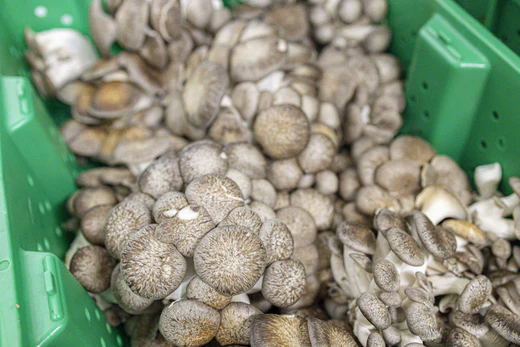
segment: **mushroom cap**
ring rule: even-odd
[[[336,173],[329,169],[330,170],[325,170],[320,172],[316,174],[316,188],[321,194],[328,195],[334,194],[338,191],[339,187],[339,179]]]
[[[254,133],[256,141],[260,144],[266,154],[275,159],[284,159],[296,156],[303,151],[309,141],[310,133],[310,126],[304,112],[299,108],[293,105],[286,104],[274,106],[260,112],[256,118],[254,125]]]
[[[277,28],[277,31],[282,38],[291,41],[298,41],[306,37],[310,29],[310,24],[307,15],[307,8],[301,4],[290,4],[284,6],[273,8],[266,14],[265,23],[273,25]]]
[[[234,345],[249,345],[252,328],[252,324],[255,316],[263,314],[261,311],[252,305],[240,302],[232,302],[219,312],[221,316],[220,326],[215,339],[223,346]]]
[[[301,188],[291,193],[290,197],[291,205],[293,206],[300,207],[308,212],[313,218],[317,228],[320,230],[325,230],[330,228],[332,224],[334,216],[334,205],[331,197],[323,194],[312,188]]]
[[[336,153],[336,146],[328,136],[320,133],[313,132],[310,136],[307,145],[298,156],[298,162],[300,166],[305,173],[316,173],[327,169],[331,165]]]
[[[114,194],[113,190],[105,186],[105,187],[88,188],[84,188],[80,190],[73,201],[74,212],[77,216],[81,218],[88,211],[92,208],[96,206],[105,205],[114,205],[118,202]]]
[[[266,159],[260,150],[255,146],[249,143],[241,142],[243,143],[235,143],[229,144],[224,147],[224,151],[228,159],[229,167],[242,172],[253,179],[266,178],[267,164]]]
[[[374,254],[375,249],[376,245],[376,239],[373,231],[369,228],[360,224],[355,223],[351,222],[345,221],[338,226],[336,233],[338,237],[342,243],[355,251],[371,255]]]
[[[379,332],[372,332],[368,337],[366,345],[366,347],[386,347],[386,345],[385,341]]]
[[[156,239],[154,235],[156,225],[152,224],[141,229],[131,236],[125,245],[121,254],[121,273],[124,279],[132,291],[141,296],[154,300],[163,299],[177,289],[184,278],[187,268],[187,264],[185,259],[172,244],[163,243]]]
[[[212,125],[209,127],[208,134],[211,139],[223,145],[230,143],[234,143],[247,141],[251,141],[252,137],[252,133],[247,126],[247,125],[241,117],[237,110],[235,110],[229,107],[221,107]]]
[[[430,162],[431,159],[436,155],[436,151],[431,145],[431,144],[419,137],[407,135],[402,135],[395,138],[390,145],[390,156],[392,160],[407,159],[413,160],[419,165],[424,165]]]
[[[342,346],[347,347],[356,347],[357,344],[353,336],[345,329],[343,329],[332,323],[311,317],[306,320],[308,320],[308,327],[311,344],[314,347]]]
[[[358,189],[360,187],[360,183],[358,177],[357,171],[354,167],[349,167],[342,171],[339,177],[340,180],[339,185],[339,191],[342,198],[346,201],[350,201],[354,200]]]
[[[135,112],[148,107],[151,103],[144,95],[142,91],[134,85],[130,83],[114,81],[102,84],[94,93],[88,110],[88,114],[101,119],[108,119],[119,118],[126,114]]]
[[[370,273],[374,272],[373,271],[373,265],[371,259],[366,255],[362,253],[351,253],[350,252],[349,257],[353,260],[362,268],[367,272]]]
[[[291,206],[281,209],[276,212],[276,217],[282,221],[287,227],[291,233],[294,241],[294,248],[303,247],[311,244],[315,242],[317,235],[317,230],[312,216],[305,210],[301,208],[293,206]]]
[[[243,83],[236,84],[231,93],[232,102],[235,107],[239,112],[243,119],[248,122],[251,121],[256,114],[260,97],[260,93],[255,83],[249,82],[243,82]]]
[[[219,328],[221,318],[219,312],[208,306],[195,300],[182,300],[173,303],[165,308],[161,314],[159,324],[159,330],[166,340],[171,343],[178,346],[201,346],[211,341],[216,335]]]
[[[416,233],[424,246],[434,257],[441,259],[447,259],[453,256],[456,252],[457,244],[455,236],[449,231],[441,227],[435,227],[434,225],[425,214],[417,210],[414,210],[407,215],[406,218],[412,229],[413,233]]]
[[[277,196],[276,190],[272,184],[268,180],[264,179],[254,179],[250,182],[252,183],[251,198],[255,200],[263,203],[271,207],[273,207],[276,200],[276,194]]]
[[[382,330],[382,334],[384,339],[387,344],[392,346],[394,345],[398,345],[401,341],[401,333],[399,329],[394,326],[391,326],[386,329]]]
[[[264,271],[266,260],[266,252],[258,234],[244,227],[238,226],[225,226],[223,227],[218,227],[206,234],[201,240],[195,249],[194,258],[195,270],[202,280],[224,295],[236,295],[247,291],[252,288],[262,275]]]
[[[388,147],[384,146],[377,146],[369,149],[362,153],[357,162],[358,177],[359,177],[361,183],[365,186],[369,185],[374,184],[375,173],[378,167],[389,160],[389,151]]]
[[[382,330],[388,328],[391,323],[391,317],[386,307],[376,296],[369,292],[364,292],[357,300],[357,304],[361,312],[365,317],[369,321],[377,328]]]
[[[118,305],[126,312],[133,314],[139,314],[151,306],[154,301],[150,299],[142,297],[134,293],[126,283],[123,277],[120,273],[120,265],[118,264],[114,269],[111,276],[111,281],[110,288],[116,300]]]
[[[512,251],[510,242],[508,240],[499,238],[493,243],[491,248],[492,254],[498,258],[507,259],[511,256]]]
[[[395,292],[399,289],[400,285],[400,275],[397,269],[393,263],[385,259],[380,259],[373,267],[373,272],[374,280],[377,285],[381,289],[386,292]]]
[[[294,243],[293,236],[284,222],[279,219],[271,219],[264,222],[261,227],[259,232],[259,236],[266,251],[266,265],[269,265],[276,261],[289,259],[292,255],[294,250]]]
[[[395,292],[381,292],[378,297],[384,304],[390,307],[399,307],[401,306],[403,301],[399,293]]]
[[[155,199],[157,199],[166,193],[172,191],[180,191],[184,183],[179,167],[179,161],[174,152],[170,152],[153,161],[140,176],[138,182],[141,192],[145,193],[151,196]]]
[[[367,185],[361,187],[358,191],[355,200],[356,206],[359,211],[360,212],[368,216],[372,216],[378,209],[389,209],[398,212],[401,208],[399,201],[394,197],[389,194],[389,192],[383,189],[376,185]]]
[[[298,301],[301,297],[304,291],[306,283],[306,273],[303,265],[299,260],[291,259],[278,261],[271,264],[265,271],[262,286],[262,294],[270,303],[278,307],[289,307]]]
[[[473,335],[466,331],[460,328],[454,328],[449,334],[446,343],[446,347],[480,347],[481,345],[480,341]]]
[[[417,196],[415,202],[415,206],[428,216],[434,224],[438,224],[441,221],[448,218],[452,218],[464,220],[468,218],[469,214],[465,204],[462,201],[454,192],[445,186],[431,185],[424,188]]]
[[[429,307],[421,303],[413,302],[409,306],[406,310],[406,320],[409,330],[414,334],[420,337],[424,341],[432,341],[437,339],[441,337],[441,332],[437,324],[436,318]]]
[[[464,220],[452,219],[447,219],[440,225],[444,228],[450,231],[454,234],[468,241],[477,245],[483,246],[488,243],[488,238],[486,234],[477,226],[470,222]]]
[[[382,164],[376,169],[374,179],[376,183],[390,192],[402,196],[416,193],[420,188],[420,165],[414,161],[409,159],[402,159],[394,160],[392,159]]]
[[[244,199],[239,187],[234,181],[224,176],[215,174],[210,174],[193,180],[186,188],[185,193],[186,198],[190,204],[200,205],[206,209],[216,224],[220,223],[233,209],[244,205]]]
[[[120,259],[122,250],[128,238],[138,230],[152,222],[150,210],[142,203],[134,201],[124,201],[113,207],[107,218],[104,232],[105,242],[105,246],[108,252],[116,259]]]
[[[251,347],[269,347],[290,346],[311,347],[311,345],[307,323],[307,319],[296,316],[287,316],[271,314],[257,315],[253,321],[253,326],[251,336]]]
[[[478,314],[467,314],[457,310],[450,313],[449,320],[451,324],[455,327],[460,328],[479,338],[485,335],[489,330],[489,325],[485,324],[484,317]]]
[[[413,288],[406,288],[405,291],[406,296],[411,300],[415,302],[424,304],[425,305],[430,306],[431,304],[431,297],[427,291],[425,289],[412,287]]]
[[[239,187],[242,193],[245,200],[249,199],[251,195],[252,186],[250,177],[248,176],[244,173],[238,170],[234,169],[229,169],[226,174],[226,178],[227,177],[233,180]]]
[[[246,206],[242,206],[236,208],[231,211],[228,215],[219,225],[220,226],[237,225],[245,227],[249,229],[254,232],[259,233],[263,224],[260,218],[257,213],[250,208]]]
[[[460,295],[458,301],[458,306],[460,311],[464,313],[470,313],[474,314],[479,312],[480,308],[485,304],[491,294],[492,290],[492,285],[490,280],[486,276],[480,275],[473,279],[468,283],[463,291]]]
[[[226,296],[219,293],[212,287],[201,280],[199,276],[196,276],[191,279],[186,288],[186,295],[187,299],[192,300],[196,300],[213,308],[217,310],[221,310],[225,307],[231,302],[232,298],[231,296]]]
[[[201,238],[208,232],[215,227],[215,224],[204,207],[195,205],[189,205],[182,208],[175,216],[160,223],[155,230],[155,236],[159,241],[173,244],[181,254],[187,257],[192,257],[196,247]]]
[[[385,232],[384,236],[385,236],[389,244],[390,248],[396,255],[400,259],[407,264],[413,266],[422,266],[424,263],[424,256],[422,251],[420,247],[414,239],[408,234],[402,230],[398,228],[391,228]]]
[[[393,211],[386,209],[380,209],[376,211],[373,221],[373,225],[375,229],[381,232],[385,232],[392,228],[397,228],[401,230],[406,230],[406,227],[404,219]]]
[[[107,218],[109,213],[112,208],[112,205],[99,205],[101,206],[96,206],[90,209],[85,213],[81,219],[80,224],[80,229],[83,234],[88,241],[93,244],[100,245],[104,245],[104,230]]]
[[[520,318],[505,308],[501,306],[497,305],[493,305],[486,314],[485,318],[487,323],[501,336],[507,340],[516,344],[520,344]]]
[[[99,293],[107,289],[110,285],[110,280],[111,274],[116,264],[116,260],[102,247],[92,245],[80,248],[73,256],[70,265],[70,271],[74,276],[87,291],[95,293]]]
[[[153,215],[156,222],[160,223],[170,219],[174,218],[177,213],[182,209],[189,205],[183,193],[176,191],[171,191],[160,196],[155,202],[152,209]]]
[[[274,219],[278,217],[277,216],[274,210],[270,207],[261,202],[257,201],[252,201],[249,206],[252,210],[258,214],[263,222],[264,222],[270,219]]]
[[[224,175],[228,168],[227,157],[223,150],[223,147],[219,144],[210,140],[203,140],[194,142],[183,148],[183,149],[179,154],[179,164],[180,172],[185,183],[188,184],[194,180],[209,174],[217,174]]]
[[[298,185],[299,181],[303,175],[303,171],[299,166],[296,158],[290,158],[288,159],[276,160],[271,162],[268,168],[267,176],[268,180],[272,183],[275,188],[279,190],[290,190],[295,189]]]

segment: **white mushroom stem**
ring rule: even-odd
[[[470,280],[466,278],[461,278],[447,274],[442,276],[429,276],[428,279],[432,284],[434,296],[450,294],[455,294],[460,295]]]
[[[353,297],[356,298],[360,296],[364,292],[368,291],[370,283],[372,279],[372,274],[367,273],[363,268],[350,257],[350,253],[351,254],[356,252],[348,246],[344,245],[343,252],[343,258],[345,270],[349,281],[352,292]]]
[[[520,205],[520,198],[517,194],[513,193],[511,195],[499,198],[496,198],[496,200],[497,204],[503,208],[504,210],[502,214],[502,217],[506,217],[511,216],[511,215],[513,211],[516,206]]]
[[[240,302],[248,304],[250,304],[250,300],[248,295],[245,293],[243,293],[232,297],[231,302]]]
[[[495,163],[491,164],[478,166],[475,170],[475,184],[479,193],[479,199],[488,199],[496,192],[502,177],[502,171],[501,167],[499,163]]]
[[[481,342],[482,347],[505,347],[509,346],[509,341],[508,341],[498,334],[494,329],[490,328],[488,332],[483,336],[479,338],[480,344]]]
[[[514,221],[503,217],[504,207],[497,204],[494,199],[487,199],[475,203],[469,206],[469,211],[475,225],[476,225],[486,232],[495,234],[498,238],[504,238],[508,240],[515,240],[516,238],[514,227]]]
[[[444,219],[451,218],[465,220],[468,218],[468,212],[466,207],[464,204],[455,194],[441,186],[427,186],[416,198],[416,207],[422,211],[431,221],[435,226]]]
[[[358,307],[356,306],[354,310],[354,314],[355,318],[353,325],[353,331],[355,335],[358,339],[362,346],[366,346],[368,338],[374,328],[374,327],[366,318],[362,313]]]
[[[259,280],[255,283],[254,287],[249,290],[246,294],[253,294],[261,291],[262,290],[263,280],[263,276],[261,276]]]
[[[418,336],[413,334],[407,329],[401,329],[401,341],[399,345],[399,347],[404,347],[409,344],[412,343],[417,343],[422,344],[422,339]]]

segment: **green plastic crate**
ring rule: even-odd
[[[28,70],[23,60],[23,28],[29,26],[36,31],[59,27],[72,27],[88,35],[87,13],[88,0],[65,1],[53,0],[0,0],[0,289],[0,347],[31,346],[94,346],[111,347],[127,345],[128,341],[120,330],[111,328],[92,300],[61,262],[71,238],[60,229],[60,223],[67,218],[64,205],[69,194],[75,190],[74,178],[78,168],[73,155],[68,150],[56,127],[67,117],[69,110],[62,103],[40,100],[30,82]],[[406,94],[408,104],[403,132],[419,135],[429,140],[439,152],[454,157],[470,174],[477,165],[500,161],[505,177],[520,173],[520,141],[515,132],[520,120],[516,103],[520,90],[520,58],[502,42],[452,0],[390,0],[389,22],[394,34],[391,51],[401,59],[407,72]],[[460,1],[470,12],[490,28],[489,13],[495,14],[493,24],[507,22],[510,26],[501,28],[495,33],[515,37],[520,48],[520,37],[511,17],[520,18],[519,1],[499,2],[493,9],[488,2],[480,0]]]

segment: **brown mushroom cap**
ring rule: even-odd
[[[319,192],[316,189],[310,188],[298,189],[291,193],[290,200],[292,206],[300,207],[308,212],[313,218],[317,228],[320,230],[325,230],[330,228],[332,224],[334,215],[334,207],[332,198]]]
[[[259,232],[259,236],[266,250],[266,266],[276,261],[289,259],[292,255],[294,250],[294,245],[293,236],[284,222],[279,219],[271,219],[264,222],[261,227]]]
[[[251,347],[269,347],[290,346],[311,347],[308,328],[306,319],[296,316],[285,316],[272,314],[256,315],[253,321],[253,326],[251,336]]]
[[[480,309],[486,302],[491,294],[492,289],[492,285],[490,280],[486,276],[480,275],[470,281],[466,286],[460,296],[458,300],[458,306],[461,312],[466,313],[478,313]]]
[[[118,118],[128,113],[132,113],[146,108],[151,105],[151,101],[147,99],[139,88],[130,83],[114,81],[102,84],[94,93],[88,111],[90,115],[103,119]]]
[[[96,188],[84,188],[80,190],[78,194],[73,201],[74,203],[74,212],[78,217],[82,217],[87,211],[96,206],[105,205],[114,205],[118,202],[114,194],[113,190],[107,187],[98,187]]]
[[[172,244],[163,243],[157,240],[154,235],[156,225],[151,224],[141,229],[130,237],[126,243],[121,254],[121,274],[130,288],[137,294],[146,298],[157,300],[162,299],[173,292],[181,283],[186,272],[187,264],[184,258]]]
[[[312,318],[308,318],[308,325],[310,341],[313,347],[343,346],[346,347],[354,347],[358,346],[353,336],[345,329],[341,328],[335,324],[311,317]]]
[[[397,269],[393,263],[385,259],[380,259],[373,267],[373,272],[374,280],[379,288],[387,292],[395,292],[399,289],[400,285],[400,275]]]
[[[291,232],[294,242],[294,247],[296,248],[306,246],[315,242],[317,235],[317,230],[312,216],[302,208],[292,206],[277,210],[276,217],[284,223]]]
[[[256,141],[260,144],[266,154],[275,159],[284,159],[296,156],[303,151],[309,141],[310,133],[310,128],[309,123],[305,115],[301,109],[295,106],[286,104],[288,105],[282,105],[274,106],[261,112],[256,118],[254,125],[254,133]]]
[[[200,205],[206,209],[216,224],[220,223],[233,209],[244,205],[244,200],[239,187],[234,181],[224,176],[214,174],[210,174],[193,180],[186,188],[185,193],[186,198],[190,204]]]
[[[104,291],[110,286],[110,278],[112,271],[116,265],[116,261],[104,248],[97,246],[87,246],[79,249],[73,256],[70,265],[70,271],[87,291],[97,293]]]
[[[242,172],[250,177],[250,178],[255,179],[265,178],[266,176],[267,162],[264,156],[256,146],[248,143],[233,143],[225,146],[224,149],[228,159],[229,167]]]
[[[162,312],[159,323],[159,330],[168,342],[178,346],[201,346],[209,342],[216,336],[221,320],[219,312],[208,306],[195,300],[184,300],[175,302],[165,308]]]
[[[369,292],[364,292],[357,300],[357,304],[362,313],[376,328],[381,329],[385,329],[389,327],[391,323],[391,318],[390,314],[384,304],[375,296]]]
[[[225,226],[215,228],[203,237],[195,249],[194,258],[195,270],[202,280],[214,288],[220,293],[226,295],[234,295],[246,292],[253,287],[262,275],[264,271],[266,260],[266,253],[258,234],[246,228],[239,226]]]
[[[209,306],[217,310],[221,310],[225,307],[231,302],[232,298],[231,296],[226,296],[219,293],[209,285],[202,281],[199,276],[194,276],[191,280],[187,286],[186,291],[186,295],[187,299],[192,300],[196,300]]]
[[[486,234],[477,226],[467,221],[454,219],[447,219],[440,225],[444,228],[450,231],[457,236],[467,240],[472,243],[483,246],[487,244],[488,238]]]
[[[202,177],[208,174],[217,174],[224,175],[228,169],[228,165],[226,156],[221,145],[215,142],[208,140],[203,140],[201,141],[194,142],[184,148],[179,154],[179,166],[182,177],[185,183],[188,184],[195,179]]]
[[[159,241],[173,244],[181,254],[187,257],[192,257],[196,247],[201,238],[208,232],[215,227],[215,224],[204,207],[196,205],[188,205],[179,210],[175,216],[160,223],[155,230],[155,236]]]
[[[270,265],[265,271],[262,286],[262,294],[272,304],[279,307],[289,307],[299,300],[303,294],[306,283],[306,275],[304,266],[300,261],[293,259],[287,259],[289,260],[277,261]]]
[[[487,323],[501,336],[507,340],[516,344],[520,344],[520,318],[512,313],[504,307],[497,305],[493,305],[486,314],[485,318]]]
[[[180,190],[183,186],[183,181],[179,167],[178,159],[175,154],[175,153],[171,152],[162,156],[151,164],[140,176],[138,182],[141,192],[148,194],[156,199],[170,191]]]
[[[337,229],[336,233],[339,239],[343,244],[356,251],[361,252],[367,254],[374,254],[376,243],[376,239],[374,234],[370,228],[363,226],[363,225],[346,221],[340,224]]]
[[[464,330],[459,328],[454,328],[449,334],[446,343],[446,347],[480,347],[481,345],[480,341],[473,335]]]
[[[261,311],[252,305],[240,302],[233,302],[228,305],[220,312],[221,318],[220,326],[215,339],[223,346],[236,345],[249,345],[252,328],[252,324],[255,316],[263,314]]]
[[[80,223],[80,227],[81,231],[85,237],[90,243],[98,245],[104,245],[104,230],[107,218],[109,213],[112,208],[112,205],[100,205],[92,208],[85,213],[81,219]]]
[[[142,203],[134,201],[125,201],[113,207],[108,216],[104,230],[105,242],[105,247],[110,254],[117,259],[120,259],[121,252],[128,238],[138,230],[152,222],[150,210]]]
[[[118,305],[126,312],[133,314],[139,314],[151,306],[154,301],[150,299],[142,297],[134,293],[126,283],[121,275],[119,263],[114,269],[111,276],[111,281],[110,288],[116,300]]]
[[[414,239],[410,235],[398,228],[391,228],[385,232],[385,236],[388,242],[391,249],[401,260],[409,265],[414,266],[422,266],[424,263],[424,256],[422,251],[420,247]]]
[[[269,166],[268,170],[267,175],[268,180],[272,183],[275,188],[279,190],[292,189],[296,188],[301,177],[302,177],[303,173],[297,162],[296,158],[290,158],[288,159],[276,160],[272,162]]]
[[[414,160],[417,164],[422,165],[427,164],[436,154],[435,149],[426,141],[416,136],[402,135],[395,138],[390,145],[390,156],[392,160],[407,159]]]

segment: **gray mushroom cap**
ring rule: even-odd
[[[306,283],[306,274],[305,269],[300,261],[293,259],[289,259],[287,260],[277,261],[271,264],[265,271],[262,286],[262,294],[272,304],[279,307],[288,307],[292,305],[300,299],[304,291]]]
[[[390,156],[393,160],[404,159],[410,159],[421,165],[427,164],[436,154],[435,150],[427,141],[415,136],[403,135],[395,138],[390,145]]]
[[[491,294],[492,290],[492,285],[490,280],[486,276],[480,275],[470,281],[466,286],[460,295],[458,302],[458,306],[461,312],[466,313],[478,313],[479,311],[486,302]]]
[[[481,345],[480,341],[473,335],[468,332],[464,330],[459,328],[454,328],[449,334],[446,343],[446,347],[480,347]]]
[[[251,347],[269,347],[290,346],[311,347],[311,345],[307,323],[307,319],[296,316],[286,316],[271,314],[257,315],[253,321],[253,327],[251,335]]]
[[[424,341],[432,341],[437,339],[441,337],[441,332],[437,324],[436,318],[429,307],[421,303],[413,302],[406,310],[406,320],[409,330],[414,334],[420,337]]]
[[[252,179],[266,178],[267,163],[266,159],[259,149],[255,146],[251,144],[243,142],[244,143],[237,143],[229,144],[224,147],[224,151],[228,159],[229,167],[242,172]]]
[[[294,243],[293,236],[284,222],[279,219],[271,219],[264,222],[261,227],[259,234],[259,236],[266,250],[266,266],[276,261],[289,259],[292,255],[294,250]]]
[[[221,318],[219,312],[212,308],[204,304],[194,300],[184,300],[175,302],[168,306],[162,311],[159,323],[159,330],[168,342],[180,346],[201,346],[209,342],[216,336],[220,323]]]
[[[129,238],[124,247],[121,254],[121,273],[125,281],[133,292],[139,295],[153,300],[162,299],[169,295],[181,284],[186,272],[187,264],[184,258],[172,244],[163,243],[156,239],[154,235],[156,225],[151,224],[141,229]]]
[[[385,341],[379,332],[372,332],[368,337],[366,346],[369,347],[386,347],[386,345]]]
[[[391,228],[385,232],[384,236],[385,236],[389,244],[390,248],[401,260],[409,265],[414,266],[422,266],[424,263],[424,256],[422,251],[420,247],[412,237],[408,234],[402,230],[398,228]]]
[[[248,229],[240,226],[226,226],[215,228],[203,237],[195,249],[194,258],[195,270],[202,280],[214,288],[220,293],[226,295],[236,295],[250,290],[260,278],[264,271],[266,260],[266,252],[257,233],[255,233]]]
[[[103,247],[97,246],[86,246],[78,250],[71,259],[70,267],[70,271],[82,286],[89,292],[98,293],[107,289],[110,284],[110,279],[112,271],[116,265],[116,261]]]
[[[400,275],[397,269],[393,263],[387,260],[383,259],[374,264],[373,271],[374,280],[378,287],[387,292],[395,292],[399,289],[400,285]]]
[[[219,293],[213,288],[209,285],[202,281],[199,276],[196,276],[191,279],[186,288],[186,295],[187,299],[192,300],[196,300],[209,306],[217,310],[221,310],[225,307],[231,302],[232,298],[231,296],[226,296]]]
[[[369,292],[364,292],[357,300],[357,304],[363,315],[377,328],[382,330],[388,328],[391,323],[391,317],[385,305],[375,296]]]
[[[401,333],[399,329],[394,326],[390,326],[386,329],[382,330],[382,334],[384,339],[387,344],[392,346],[394,345],[398,345],[401,341]]]
[[[183,180],[179,168],[178,159],[175,154],[175,153],[171,152],[162,156],[158,159],[154,161],[150,165],[140,176],[138,182],[141,192],[148,194],[156,199],[168,192],[180,190],[183,186]]]
[[[246,206],[242,206],[236,208],[231,211],[228,215],[218,226],[237,225],[242,226],[247,228],[254,232],[259,233],[261,228],[263,225],[261,220],[257,213],[250,208]]]
[[[114,269],[111,276],[111,281],[110,288],[114,297],[117,301],[117,304],[126,312],[133,314],[139,314],[141,313],[151,306],[154,301],[150,299],[142,297],[133,292],[124,280],[123,276],[121,276],[119,263]]]
[[[369,228],[364,226],[360,224],[345,221],[338,226],[336,233],[341,242],[345,245],[351,248],[356,251],[371,255],[374,254],[376,243],[375,235]]]
[[[158,223],[174,218],[180,210],[189,205],[183,193],[175,191],[171,191],[160,196],[155,202],[152,209],[154,219]]]
[[[497,305],[493,305],[486,314],[485,318],[487,323],[499,334],[504,338],[509,341],[516,344],[520,344],[520,318],[512,313],[504,307]]]
[[[294,242],[294,247],[297,248],[306,246],[315,242],[317,235],[317,230],[312,216],[308,212],[301,208],[292,206],[287,207],[277,211],[276,216],[279,219],[284,223],[291,232]]]
[[[374,218],[373,223],[374,228],[379,231],[384,232],[392,228],[397,228],[401,230],[406,230],[406,227],[404,219],[393,211],[386,209],[380,209],[376,211]]]
[[[485,324],[484,317],[478,314],[467,314],[460,311],[454,311],[450,313],[449,318],[450,323],[455,327],[460,328],[479,338],[485,335],[489,330],[489,325]]]
[[[379,295],[379,299],[386,305],[390,307],[399,307],[401,306],[403,301],[399,293],[395,292],[381,292]]]
[[[81,219],[80,224],[80,229],[83,234],[88,241],[93,244],[100,245],[104,245],[104,229],[108,215],[112,209],[112,205],[100,205],[92,208],[85,213]]]
[[[220,326],[215,339],[223,346],[236,345],[250,345],[250,338],[254,317],[263,313],[260,310],[253,306],[242,302],[232,302],[219,312],[221,316]]]
[[[320,230],[325,230],[330,228],[332,224],[334,215],[334,208],[333,201],[330,196],[325,195],[312,188],[301,188],[291,193],[290,197],[291,205],[300,207],[307,211],[313,218],[317,228]]]
[[[313,347],[324,347],[333,346],[354,347],[358,345],[355,340],[348,331],[332,323],[311,317],[308,320],[308,327],[310,340]]]
[[[194,142],[183,148],[183,149],[179,154],[179,166],[183,181],[188,184],[194,180],[209,174],[215,174],[224,175],[228,168],[227,157],[223,151],[223,147],[218,143],[208,140],[203,140]]]

